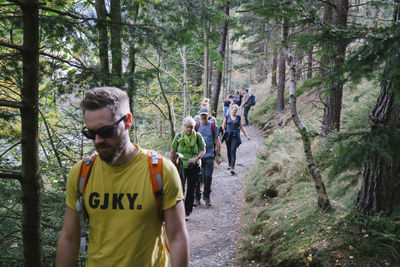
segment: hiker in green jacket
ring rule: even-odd
[[[196,184],[200,178],[201,172],[199,161],[204,155],[206,151],[205,148],[205,143],[201,134],[194,131],[195,122],[192,117],[186,117],[183,121],[183,131],[177,135],[175,137],[173,141],[170,155],[170,159],[173,160],[177,151],[183,155],[183,163],[185,178],[187,181],[188,185],[186,190],[185,203],[186,221],[189,217],[193,209],[194,195],[194,189]],[[183,185],[185,182],[183,180]]]

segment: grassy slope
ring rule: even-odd
[[[329,162],[335,155],[335,147],[327,144],[326,140],[316,136],[313,143],[313,151],[318,165],[323,175],[333,209],[328,212],[318,210],[316,202],[316,193],[308,171],[300,137],[287,111],[282,117],[280,126],[276,121],[270,124],[279,125],[266,138],[263,151],[259,154],[256,166],[248,175],[245,183],[245,196],[247,204],[242,210],[242,222],[245,226],[242,235],[242,246],[240,250],[240,259],[243,266],[251,265],[258,266],[363,266],[379,266],[392,265],[400,261],[399,252],[399,212],[395,212],[389,219],[382,216],[364,217],[355,210],[353,204],[360,186],[361,171],[348,171],[340,177],[328,179],[327,174],[331,166]],[[354,90],[345,89],[342,114],[342,131],[349,131],[370,129],[368,116],[374,106],[380,87],[371,83],[364,82]],[[267,92],[265,83],[251,88],[252,92],[256,94],[258,102],[251,112],[249,121],[261,127],[274,116],[276,94]],[[298,99],[299,114],[309,131],[319,132],[322,108],[315,93],[305,92]]]

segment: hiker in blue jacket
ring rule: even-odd
[[[203,199],[205,202],[206,206],[211,206],[211,202],[210,197],[211,192],[212,176],[214,168],[214,160],[216,155],[216,161],[219,166],[221,160],[219,134],[219,130],[216,124],[208,119],[209,115],[209,109],[205,107],[201,107],[199,113],[201,121],[196,123],[195,128],[196,132],[201,133],[205,142],[206,146],[206,151],[205,155],[201,158],[202,174],[202,181],[204,185]],[[200,183],[196,185],[196,189],[194,206],[200,205],[201,192],[200,191]]]
[[[224,118],[222,126],[225,131],[225,133],[222,139],[222,143],[224,141],[226,142],[228,162],[229,166],[228,168],[233,176],[235,173],[235,169],[234,171],[236,160],[236,151],[239,146],[242,142],[240,136],[240,129],[249,141],[251,140],[244,129],[241,118],[237,113],[238,109],[238,105],[234,104],[231,108],[231,113]]]

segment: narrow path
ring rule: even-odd
[[[236,175],[232,176],[227,169],[228,165],[226,157],[226,147],[224,142],[223,147],[223,162],[214,169],[211,198],[212,203],[212,207],[205,207],[203,199],[200,206],[195,207],[187,224],[190,237],[190,266],[237,266],[235,259],[237,252],[236,238],[239,220],[239,210],[243,200],[242,193],[242,182],[248,170],[254,165],[258,151],[263,142],[262,133],[254,127],[246,126],[245,129],[252,141],[248,141],[242,134],[242,142],[237,152]]]

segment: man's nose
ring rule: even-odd
[[[103,142],[104,141],[104,137],[103,139],[99,134],[96,134],[95,137],[95,139],[93,140],[95,144],[98,144]]]

